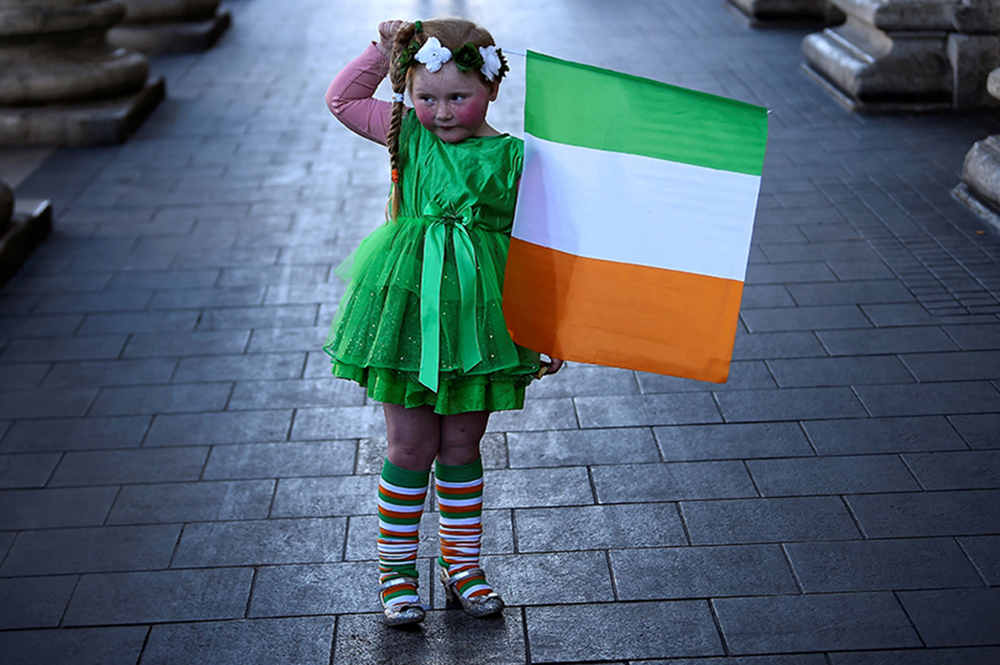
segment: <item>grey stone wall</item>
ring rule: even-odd
[[[1000,135],[993,135],[975,143],[966,156],[963,168],[963,180],[954,191],[955,196],[992,224],[996,230],[1000,233]],[[990,95],[1000,99],[1000,67],[990,73],[986,87]]]
[[[205,51],[212,47],[229,26],[231,21],[230,13],[219,8],[220,0],[121,0],[127,9],[125,21],[109,31],[108,39],[114,45],[138,50],[148,55]]]
[[[124,18],[126,8],[115,0],[0,0],[0,145],[79,145],[120,141],[138,124],[163,96],[162,84],[148,86],[149,65],[143,54],[109,45],[105,38],[107,30]]]
[[[959,109],[991,105],[996,103],[986,92],[983,84],[990,70],[1000,65],[1000,9],[990,0],[832,0],[848,17],[844,24],[807,36],[803,42],[807,71],[848,109],[862,111]]]

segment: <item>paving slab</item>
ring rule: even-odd
[[[981,414],[983,415],[952,416],[949,420],[963,438],[969,447],[975,449],[993,449],[1000,448],[1000,437],[996,435],[1000,428],[1000,414]]]
[[[0,649],[4,654],[5,662],[11,665],[29,665],[69,661],[83,665],[134,665],[138,659],[149,631],[147,626],[113,627],[47,630],[13,631],[0,633]]]
[[[6,455],[0,455],[0,489],[19,488],[40,488],[46,485],[60,459],[60,455],[56,453],[44,453],[34,454]]]
[[[104,523],[118,491],[116,486],[48,489],[13,489],[0,492],[0,530],[15,530],[80,526],[99,526]]]
[[[967,450],[967,446],[948,419],[938,416],[916,416],[910,417],[857,419],[803,422],[802,426],[818,453],[825,456],[837,455],[894,453],[928,451]]]
[[[859,539],[860,534],[844,504],[838,497],[796,497],[782,498],[681,502],[681,511],[693,544],[731,544]]]
[[[293,410],[265,410],[235,413],[229,412],[213,412],[189,414],[157,414],[144,442],[144,446],[163,446],[285,441],[292,426]]]
[[[45,420],[17,420],[0,443],[0,452],[55,451],[83,449],[139,448],[152,420],[151,416],[133,416],[109,418],[64,418]]]
[[[787,457],[810,456],[815,454],[799,423],[782,422],[674,427],[660,427],[652,428],[665,461],[688,461],[722,459],[748,459],[764,457]]]
[[[383,4],[240,0],[229,3],[235,26],[209,53],[153,59],[169,82],[169,97],[127,143],[116,146],[53,151],[18,183],[17,197],[53,200],[56,229],[0,294],[0,596],[0,652],[5,663],[89,662],[550,663],[753,665],[978,665],[1000,660],[996,606],[1000,427],[1000,243],[951,195],[969,145],[1000,130],[995,113],[872,116],[846,113],[800,74],[801,41],[815,26],[751,29],[719,2],[642,0],[626,3],[547,2]],[[525,48],[768,107],[769,140],[729,380],[718,384],[576,363],[529,388],[524,411],[494,414],[481,449],[486,470],[483,564],[509,604],[501,619],[479,622],[446,605],[431,572],[438,551],[436,499],[428,497],[418,551],[428,621],[410,631],[385,630],[375,597],[377,523],[374,490],[387,446],[382,409],[351,384],[334,380],[321,348],[345,286],[332,271],[383,218],[389,172],[384,148],[352,134],[331,117],[321,100],[333,75],[373,37],[378,20],[467,13],[488,26],[507,51],[512,70],[489,114],[493,127],[521,136]]]
[[[207,568],[228,565],[251,565],[297,563],[322,563],[340,560],[344,549],[347,521],[343,518],[321,519],[282,519],[200,523],[186,525],[171,563],[171,568]]]
[[[488,557],[484,558],[484,567],[491,585],[501,593],[506,603],[512,606],[549,606],[558,604],[605,603],[617,600],[610,572],[607,555],[599,551],[580,552],[555,552]],[[434,591],[434,607],[445,608],[446,604],[442,589],[438,585]]]
[[[267,480],[142,484],[130,485],[122,487],[107,520],[109,524],[157,524],[228,520],[262,519],[267,517],[274,497],[275,480]]]
[[[149,358],[149,359],[78,362],[56,362],[47,374],[42,385],[47,388],[93,387],[162,384],[169,383],[177,366],[177,360],[173,358]]]
[[[730,596],[758,596],[796,594],[799,590],[780,546],[776,545],[752,545],[716,547],[679,547],[633,550],[612,550],[609,556],[619,598],[624,601],[674,599],[715,598]],[[742,571],[741,575],[731,575],[733,569]]]
[[[546,607],[530,607],[525,610],[527,636],[532,662],[574,662],[621,657],[631,660],[671,657],[722,655],[723,648],[708,605],[705,601],[657,601],[645,603],[629,603],[570,605]]]
[[[982,581],[954,540],[949,538],[915,538],[911,539],[850,541],[831,543],[806,542],[785,544],[785,548],[800,584],[806,593],[818,593],[864,591],[882,591],[921,588],[981,587]]]
[[[150,570],[165,569],[170,563],[181,532],[181,525],[49,529],[22,532],[0,568],[0,575],[13,577]]]
[[[448,610],[430,612],[426,621],[418,629],[385,631],[379,614],[357,614],[338,617],[333,659],[334,665],[343,665],[359,663],[366,665],[402,665],[415,661],[436,665],[444,665],[457,662],[489,662],[501,665],[519,665],[526,661],[525,629],[520,611],[507,611],[500,617],[487,620],[472,619],[460,611]]]
[[[0,605],[0,627],[4,630],[31,628],[53,628],[60,625],[65,611],[78,582],[78,576],[44,576],[34,577],[0,578],[0,594],[6,601]]]
[[[583,508],[554,508],[520,509],[515,511],[517,546],[519,552],[533,552],[593,549],[610,549],[616,547],[638,548],[661,545],[686,545],[688,541],[675,504],[653,503],[591,506]]]
[[[214,569],[94,574],[82,576],[64,617],[63,626],[92,626],[121,624],[175,622],[243,618],[248,600],[253,572],[251,568],[218,568]]]
[[[199,661],[206,658],[220,665],[267,664],[282,661],[306,665],[328,665],[335,631],[335,620],[331,617],[312,617],[308,618],[262,619],[235,621],[164,624],[153,626],[139,662],[146,665]]]
[[[891,593],[855,593],[741,598],[723,598],[712,601],[719,618],[720,625],[731,653],[739,654],[858,650],[862,649],[922,646],[921,640],[900,604]]]
[[[758,493],[743,463],[738,460],[726,461],[683,462],[642,465],[619,465],[597,466],[592,469],[594,487],[599,503],[629,503],[710,499],[756,498]]]
[[[835,665],[976,665],[988,663],[1000,658],[1000,647],[966,647],[962,648],[936,649],[886,650],[864,652],[830,653],[831,662]]]
[[[352,441],[302,442],[220,445],[213,446],[210,456],[201,477],[208,480],[350,475],[355,469],[355,456],[358,444]]]
[[[574,466],[625,463],[651,463],[660,461],[660,456],[650,428],[610,428],[590,430],[555,430],[536,432],[516,432],[508,435],[507,440],[511,468],[524,468],[554,466]]]
[[[977,570],[989,586],[996,587],[1000,581],[1000,536],[963,537],[957,540],[970,558]]]
[[[48,486],[87,486],[161,482],[193,481],[199,479],[205,466],[209,451],[208,447],[184,447],[116,450],[108,451],[71,451],[64,454]]]
[[[995,645],[1000,627],[1000,589],[952,589],[898,592],[898,596],[925,644],[930,647],[967,646],[972,645]]]
[[[897,455],[865,455],[830,457],[757,460],[750,460],[746,464],[760,493],[765,497],[788,496],[854,494],[889,492],[919,491],[922,487]]]
[[[997,522],[1000,517],[1000,490],[970,490],[896,494],[878,494],[850,496],[847,500],[865,535],[870,538],[988,535],[995,533]]]

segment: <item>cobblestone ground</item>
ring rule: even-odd
[[[801,29],[750,30],[719,0],[412,1],[233,0],[234,27],[209,54],[157,59],[170,97],[125,146],[58,151],[18,189],[19,197],[53,199],[57,230],[0,293],[0,657],[4,664],[296,663],[677,663],[760,665],[983,665],[1000,660],[1000,241],[949,196],[971,143],[1000,130],[997,114],[865,117],[845,113],[799,72]],[[524,412],[494,416],[483,450],[487,466],[487,570],[510,604],[501,620],[477,622],[444,607],[439,589],[424,589],[435,609],[418,631],[389,631],[381,625],[374,589],[374,490],[385,439],[379,408],[348,384],[331,379],[320,347],[342,287],[330,271],[380,219],[388,180],[383,150],[349,134],[328,115],[321,98],[334,73],[373,37],[380,18],[463,14],[485,23],[508,49],[530,48],[771,107],[771,138],[731,380],[721,386],[577,364],[535,386]],[[493,124],[516,133],[522,84],[518,59],[492,113]],[[420,563],[428,578],[435,540],[428,538]]]

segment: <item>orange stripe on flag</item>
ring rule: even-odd
[[[721,383],[727,380],[743,287],[740,281],[576,256],[512,238],[507,263],[503,299],[504,315],[513,340],[523,346],[565,359]]]

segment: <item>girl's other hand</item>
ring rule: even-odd
[[[379,25],[378,29],[380,40],[377,44],[378,50],[387,58],[391,56],[394,38],[399,29],[405,22],[401,20],[382,21]]]
[[[551,359],[547,362],[543,360],[541,363],[541,367],[538,376],[539,379],[545,376],[557,373],[564,364],[564,360],[553,357],[549,357]]]

